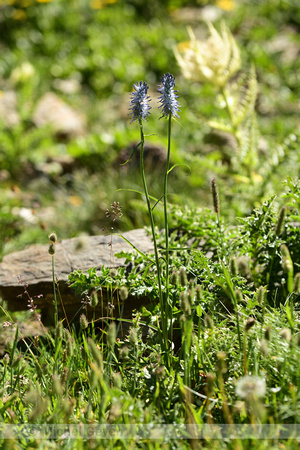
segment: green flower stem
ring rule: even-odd
[[[167,202],[168,180],[168,175],[170,158],[171,142],[171,121],[173,115],[169,114],[168,125],[168,142],[167,157],[165,173],[164,180],[164,214],[165,236],[165,246],[166,254],[165,252],[166,268],[166,281],[165,310],[165,314],[166,320],[168,320],[169,314],[169,232],[167,212]],[[171,335],[170,337],[172,342],[172,317],[170,316],[171,322],[170,327]],[[173,311],[172,306],[171,307],[171,316]]]
[[[161,270],[158,252],[153,215],[148,192],[145,174],[144,167],[144,134],[143,129],[142,120],[139,120],[141,140],[140,157],[140,167],[141,171],[144,190],[148,209],[154,246],[155,260],[157,269],[157,273],[159,293],[160,307],[162,324],[161,328],[162,328],[164,348],[167,359],[168,357],[168,345],[167,324],[165,318],[164,302],[163,297],[161,275]]]
[[[234,118],[229,104],[228,99],[225,88],[223,86],[220,90],[223,98],[225,102],[227,114],[228,114],[230,122],[231,122],[231,133],[233,134],[237,141],[239,148],[241,148],[242,144],[241,139],[239,133],[238,125],[234,123]],[[253,185],[253,177],[251,171],[251,164],[244,164],[244,161],[243,163],[247,172],[248,177],[252,185]]]
[[[228,99],[225,88],[223,86],[220,91],[225,102],[227,114],[228,114],[230,122],[231,122],[231,132],[237,140],[239,147],[241,147],[241,140],[238,132],[238,128],[236,124],[234,122],[234,118],[229,104]]]
[[[54,303],[55,311],[54,318],[55,328],[57,327],[58,323],[58,312],[57,299],[56,292],[55,279],[54,262],[54,255],[52,255],[52,273],[53,285],[54,299]]]
[[[223,86],[221,89],[221,93],[225,102],[226,106],[226,109],[232,125],[232,129],[234,134],[236,134],[236,125],[235,127],[232,113],[228,100],[225,89]]]
[[[55,278],[54,261],[54,255],[52,255],[52,273],[53,285],[54,301],[54,305],[55,311],[54,315],[55,331],[55,355],[54,372],[52,373],[56,373],[57,371],[57,364],[58,352],[57,352],[59,340],[57,335],[58,317],[58,312],[57,299],[55,282]]]
[[[247,375],[248,371],[248,367],[247,352],[247,331],[244,332],[243,349],[243,353],[244,371],[244,375]]]

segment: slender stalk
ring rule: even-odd
[[[165,284],[166,282],[165,301],[165,311],[166,321],[168,322],[170,305],[169,304],[169,232],[167,212],[167,204],[168,182],[168,175],[170,159],[171,141],[171,121],[173,115],[169,114],[168,123],[168,141],[167,158],[164,179],[164,215],[165,237],[165,246],[166,254],[165,252],[166,268],[165,277],[166,279]],[[171,319],[170,328],[171,334],[170,338],[172,343],[172,333],[173,329],[172,324],[172,315],[173,309],[171,304],[171,314],[170,321]],[[166,322],[167,328],[168,324]]]
[[[143,184],[148,210],[150,221],[153,240],[154,247],[155,259],[157,269],[157,273],[159,294],[162,325],[161,324],[162,329],[164,348],[166,355],[166,361],[168,358],[168,353],[167,351],[168,347],[168,343],[167,326],[164,307],[164,302],[162,289],[161,274],[161,270],[158,252],[158,250],[155,232],[155,228],[153,216],[146,180],[144,168],[144,135],[142,121],[141,119],[139,120],[141,140],[140,155],[140,166],[142,177]]]
[[[54,372],[52,373],[56,373],[57,369],[57,365],[58,351],[57,353],[58,345],[57,327],[58,325],[58,311],[57,300],[56,289],[55,280],[54,261],[54,255],[51,256],[52,260],[52,273],[53,285],[54,301],[54,305],[55,311],[54,315],[55,331],[55,357]]]
[[[56,290],[55,279],[54,262],[54,255],[52,255],[52,274],[53,284],[54,302],[55,311],[54,318],[55,328],[57,327],[58,321],[58,310],[57,301]]]
[[[247,375],[248,371],[247,351],[247,332],[245,331],[244,335],[243,348],[243,352],[244,370],[244,375]]]
[[[239,347],[241,358],[242,368],[244,364],[244,346],[242,345],[241,332],[240,327],[240,323],[238,307],[237,298],[236,300],[236,296],[233,292],[233,298],[232,296],[233,301],[237,324],[237,331],[238,337]]]
[[[221,89],[221,93],[224,99],[226,105],[226,109],[229,117],[235,134],[236,129],[236,125],[235,127],[232,113],[228,100],[225,89],[223,86]]]
[[[230,122],[231,122],[231,132],[234,136],[235,137],[240,148],[241,148],[242,144],[241,137],[239,136],[238,129],[238,125],[235,123],[234,118],[228,99],[225,88],[223,86],[221,89],[221,93],[223,98],[225,102],[227,114],[228,114]],[[253,179],[251,171],[251,165],[247,164],[245,166],[250,181],[253,185]]]
[[[241,334],[240,327],[239,314],[237,306],[237,303],[235,306],[237,322],[237,329],[239,345],[240,353],[242,354],[243,347],[242,346]]]

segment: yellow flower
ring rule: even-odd
[[[230,11],[234,10],[235,6],[236,6],[234,1],[230,0],[217,0],[216,4],[219,8],[224,10],[225,11]]]
[[[191,28],[188,29],[190,37],[190,41],[186,43],[180,43],[175,50],[175,55],[185,78],[200,82],[209,82],[218,87],[223,87],[231,76],[239,70],[241,65],[240,53],[237,45],[231,33],[224,23],[221,24],[221,33],[219,34],[212,24],[208,23],[210,33],[210,37],[204,42],[197,40]]]

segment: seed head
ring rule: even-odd
[[[236,384],[236,394],[240,397],[244,399],[250,399],[262,397],[265,395],[266,389],[266,384],[264,379],[257,376],[250,376],[246,375],[246,376],[239,378]]]
[[[264,335],[266,340],[269,341],[271,340],[271,327],[269,326],[267,326],[265,330],[265,331]]]
[[[115,322],[113,322],[109,325],[107,335],[107,340],[108,344],[112,347],[115,343],[116,337],[116,326]]]
[[[206,385],[206,393],[208,397],[212,395],[214,388],[214,384],[216,380],[216,375],[214,373],[208,372],[206,375],[207,384]]]
[[[58,396],[58,397],[62,395],[63,391],[63,389],[61,383],[57,374],[54,374],[52,380],[52,392],[54,396]]]
[[[207,313],[204,317],[204,321],[205,325],[208,329],[213,329],[214,327],[214,323],[212,317],[208,314]]]
[[[94,292],[96,291],[92,292],[90,302],[91,307],[94,308],[98,305],[98,296],[96,292]]]
[[[264,290],[266,289],[262,286],[261,285],[257,291],[257,300],[258,304],[263,304],[265,297],[266,290]]]
[[[180,295],[180,304],[181,308],[185,315],[187,315],[187,316],[191,314],[191,306],[187,295],[185,292],[181,292]]]
[[[280,248],[282,260],[282,264],[283,270],[287,273],[293,273],[293,262],[289,252],[288,247],[284,244],[282,244]]]
[[[253,317],[249,318],[246,322],[245,326],[245,330],[246,332],[250,330],[255,324],[255,319]]]
[[[10,357],[8,353],[6,353],[3,358],[2,361],[4,366],[7,366],[8,365],[10,361]]]
[[[288,342],[290,342],[292,338],[292,334],[290,329],[288,328],[283,328],[280,332],[279,334],[281,338],[287,341]]]
[[[122,385],[122,377],[120,373],[114,373],[113,371],[112,376],[111,374],[113,384],[116,388],[121,389]]]
[[[238,272],[238,266],[237,259],[233,254],[230,259],[230,270],[233,276],[237,276]]]
[[[48,250],[48,252],[52,257],[55,253],[55,247],[54,243],[50,243]]]
[[[91,337],[88,340],[88,348],[90,353],[93,357],[95,361],[97,367],[101,370],[103,369],[103,357],[99,347],[96,344]]]
[[[121,348],[120,351],[120,358],[123,359],[124,359],[128,356],[129,352],[129,348],[126,346],[125,346]]]
[[[261,352],[263,356],[267,356],[269,353],[268,344],[267,346],[267,341],[265,340],[261,340],[259,347],[260,351]]]
[[[180,269],[180,283],[182,287],[186,286],[188,283],[186,271],[185,267],[182,266]]]
[[[49,235],[49,238],[50,242],[55,243],[56,243],[58,239],[56,234],[57,233],[53,232]]]
[[[58,340],[62,339],[63,333],[63,325],[61,321],[59,321],[56,327],[55,332],[56,337]]]
[[[129,293],[128,294],[128,290],[126,286],[121,286],[119,293],[121,301],[125,301],[128,297]]]
[[[300,292],[300,273],[297,273],[294,278],[294,281],[293,292],[297,294],[298,293]]]
[[[64,328],[63,333],[64,339],[65,339],[67,355],[71,358],[73,356],[74,352],[75,345],[74,340],[71,334],[68,329]]]
[[[88,323],[87,318],[85,315],[86,314],[81,314],[80,318],[79,320],[81,329],[84,330],[88,327]]]
[[[218,192],[216,179],[214,177],[211,181],[211,187],[213,202],[215,213],[218,214],[220,210],[219,197]]]
[[[225,373],[227,372],[226,361],[226,353],[222,351],[219,351],[217,354],[217,364],[216,369],[219,374]]]
[[[203,299],[203,289],[201,285],[197,285],[195,290],[196,294],[196,300],[199,304]]]
[[[283,231],[285,219],[286,213],[286,206],[282,206],[281,210],[280,210],[277,222],[275,228],[275,233],[278,238],[280,235]]]
[[[243,295],[241,291],[242,290],[237,289],[235,292],[236,301],[239,303],[243,302]]]
[[[170,283],[175,286],[179,283],[179,279],[178,272],[177,270],[174,270],[171,275],[170,278]]]
[[[168,118],[170,115],[174,117],[179,117],[178,112],[180,111],[179,108],[180,105],[176,99],[179,97],[176,95],[178,91],[174,90],[175,84],[175,79],[173,75],[169,73],[166,74],[164,74],[161,80],[162,84],[158,86],[158,91],[161,95],[159,98],[159,102],[162,104],[159,106],[162,110],[162,114],[161,118],[164,117]]]
[[[144,82],[139,82],[133,85],[135,90],[131,94],[131,99],[130,106],[129,110],[133,112],[130,113],[131,118],[131,122],[137,121],[147,120],[147,116],[151,113],[150,112],[151,107],[149,105],[150,97],[147,95],[148,91],[148,85]]]
[[[137,345],[138,341],[138,336],[137,332],[135,328],[131,328],[129,334],[129,341],[132,346],[133,346]]]

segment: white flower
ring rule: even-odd
[[[21,83],[25,83],[31,79],[34,75],[35,73],[35,69],[31,64],[30,62],[26,61],[19,66],[14,69],[11,74],[11,78],[12,82],[16,84]]]
[[[237,45],[231,33],[224,23],[221,24],[221,33],[219,34],[212,24],[208,23],[210,33],[210,37],[204,42],[197,40],[191,28],[188,30],[191,40],[186,43],[180,43],[175,50],[175,55],[185,78],[201,82],[209,82],[218,87],[223,87],[231,76],[239,70],[241,65],[240,53]]]
[[[264,396],[266,391],[266,384],[265,379],[261,378],[257,376],[251,376],[245,375],[247,376],[242,377],[237,380],[236,387],[236,395],[244,399],[259,398]]]

